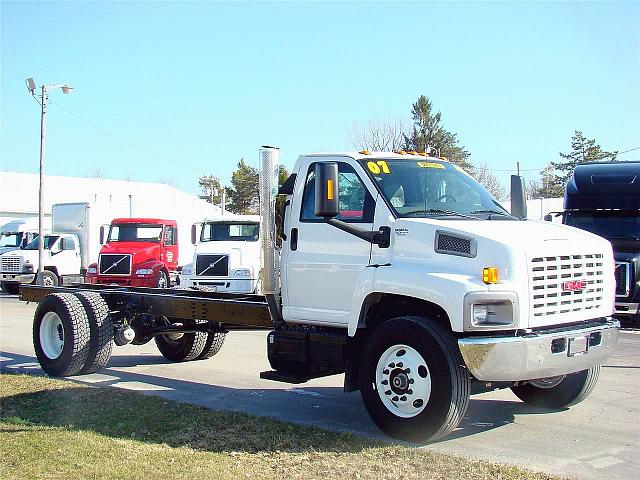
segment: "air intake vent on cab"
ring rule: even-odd
[[[460,236],[456,234],[447,233],[439,230],[436,231],[434,248],[437,253],[469,257],[475,257],[477,252],[477,244],[475,239]]]

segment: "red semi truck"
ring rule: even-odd
[[[89,266],[86,277],[88,283],[99,284],[111,284],[127,286],[167,288],[177,279],[178,253],[177,222],[173,220],[150,218],[115,218],[109,226],[106,240],[104,225],[100,230],[100,241],[102,245],[97,262]]]

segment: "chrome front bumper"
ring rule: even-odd
[[[603,363],[613,352],[618,334],[619,322],[608,318],[606,322],[598,326],[578,327],[568,330],[555,330],[534,332],[520,336],[472,337],[459,339],[458,344],[464,360],[470,372],[475,378],[485,381],[522,381],[557,376],[577,372]]]

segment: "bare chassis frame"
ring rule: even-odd
[[[116,318],[136,315],[154,319],[151,326],[144,329],[143,336],[152,336],[175,332],[184,333],[199,331],[263,330],[274,328],[266,299],[263,295],[221,293],[193,290],[165,289],[87,284],[76,284],[64,286],[52,287],[25,284],[20,286],[19,299],[28,302],[40,302],[49,294],[61,292],[73,293],[81,291],[91,291],[99,293],[109,307],[112,316]],[[162,318],[188,320],[175,323],[157,320]],[[190,322],[199,319],[200,323]]]

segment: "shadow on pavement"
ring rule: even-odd
[[[211,383],[201,383],[131,372],[118,371],[113,369],[121,366],[146,365],[166,362],[164,357],[151,356],[113,356],[108,367],[93,375],[72,377],[67,380],[97,386],[110,386],[119,389],[132,390],[145,395],[151,395],[216,410],[223,410],[262,416],[293,423],[362,435],[372,439],[398,443],[380,432],[368,415],[358,393],[344,393],[340,387],[305,387],[274,383],[272,388],[234,388],[215,384],[216,378],[212,373]],[[466,415],[458,428],[444,440],[461,438],[492,430],[514,422],[514,415],[524,415],[548,413],[548,411],[531,407],[517,400],[511,401],[476,399],[472,397]],[[6,359],[0,363],[0,373],[22,373],[44,376],[44,372],[39,368],[35,357],[0,351],[0,355]]]

